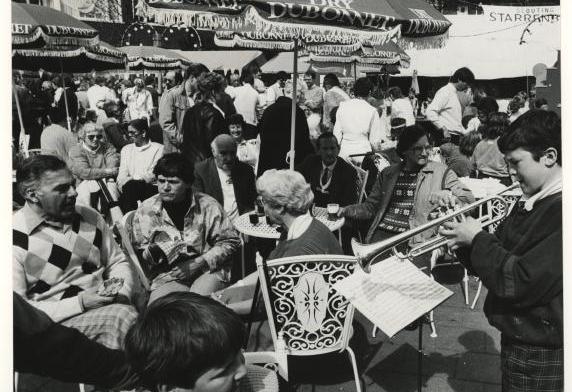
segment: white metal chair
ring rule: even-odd
[[[281,332],[290,355],[301,356],[318,355],[338,351],[347,351],[352,365],[357,392],[361,392],[361,388],[355,355],[348,342],[351,336],[354,307],[343,296],[331,288],[337,281],[352,274],[356,266],[356,259],[350,256],[332,255],[310,255],[282,258],[269,261],[256,261],[271,334],[276,346]]]

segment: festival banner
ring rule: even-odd
[[[517,24],[528,23],[534,21],[542,23],[560,23],[560,6],[543,6],[525,7],[503,6],[481,5],[488,23],[503,24]]]
[[[81,20],[88,21],[119,23],[123,23],[122,13],[121,0],[59,0],[61,11],[65,13]],[[57,8],[54,0],[51,0],[52,8]]]
[[[285,1],[249,0],[139,0],[136,9],[136,14],[160,25],[173,25],[184,24],[195,28],[243,34],[244,40],[283,42],[298,39],[310,44],[336,44],[347,45],[358,42],[365,42],[375,45],[381,45],[399,38],[416,39],[419,45],[442,46],[451,23],[430,5],[422,0],[289,0]]]

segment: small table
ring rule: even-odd
[[[259,238],[278,239],[280,238],[280,232],[277,231],[277,226],[267,224],[265,220],[261,220],[258,224],[251,224],[249,216],[252,212],[248,212],[238,217],[234,222],[235,227],[241,234]],[[327,227],[332,232],[340,229],[345,222],[345,218],[341,217],[334,221],[328,220],[328,216],[327,209],[322,207],[313,207],[313,216]]]

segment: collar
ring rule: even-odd
[[[97,154],[101,151],[102,147],[102,145],[101,145],[95,150],[90,149],[85,143],[86,142],[82,142],[82,148],[89,153],[93,155]]]
[[[323,172],[326,168],[329,169],[332,173],[337,163],[337,159],[338,161],[337,157],[333,164],[326,166],[322,160],[321,162],[322,166],[322,170]]]
[[[312,222],[312,217],[309,212],[306,213],[295,218],[292,223],[288,231],[287,240],[291,240],[299,238],[308,228]]]
[[[561,175],[554,179],[554,180],[541,190],[535,194],[527,198],[523,195],[520,201],[524,201],[524,209],[529,212],[533,209],[534,205],[541,200],[547,197],[557,193],[562,192],[562,180]]]
[[[162,200],[159,194],[158,194],[152,205],[151,209],[157,214],[162,214],[163,210],[163,205]],[[192,194],[191,199],[191,203],[186,215],[188,215],[188,212],[192,210],[198,203],[197,198],[197,194],[191,190]]]
[[[152,145],[151,141],[148,141],[147,144],[146,144],[142,146],[138,146],[133,143],[134,147],[137,151],[144,151],[151,147],[151,143]]]
[[[41,225],[45,224],[55,229],[61,231],[65,231],[65,226],[71,226],[72,223],[67,223],[48,220],[45,214],[40,214],[33,210],[30,206],[28,202],[26,202],[23,208],[20,210],[23,216],[25,224],[25,230],[25,234],[29,235],[37,228]],[[77,212],[73,219],[77,219],[78,215]]]

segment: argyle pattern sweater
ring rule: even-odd
[[[34,211],[27,204],[13,215],[13,290],[57,322],[84,312],[77,295],[81,291],[99,286],[102,281],[111,277],[124,278],[124,285],[120,293],[130,298],[134,280],[134,272],[117,244],[103,218],[97,211],[85,206],[75,205],[76,213],[68,224],[60,224],[48,221]]]

